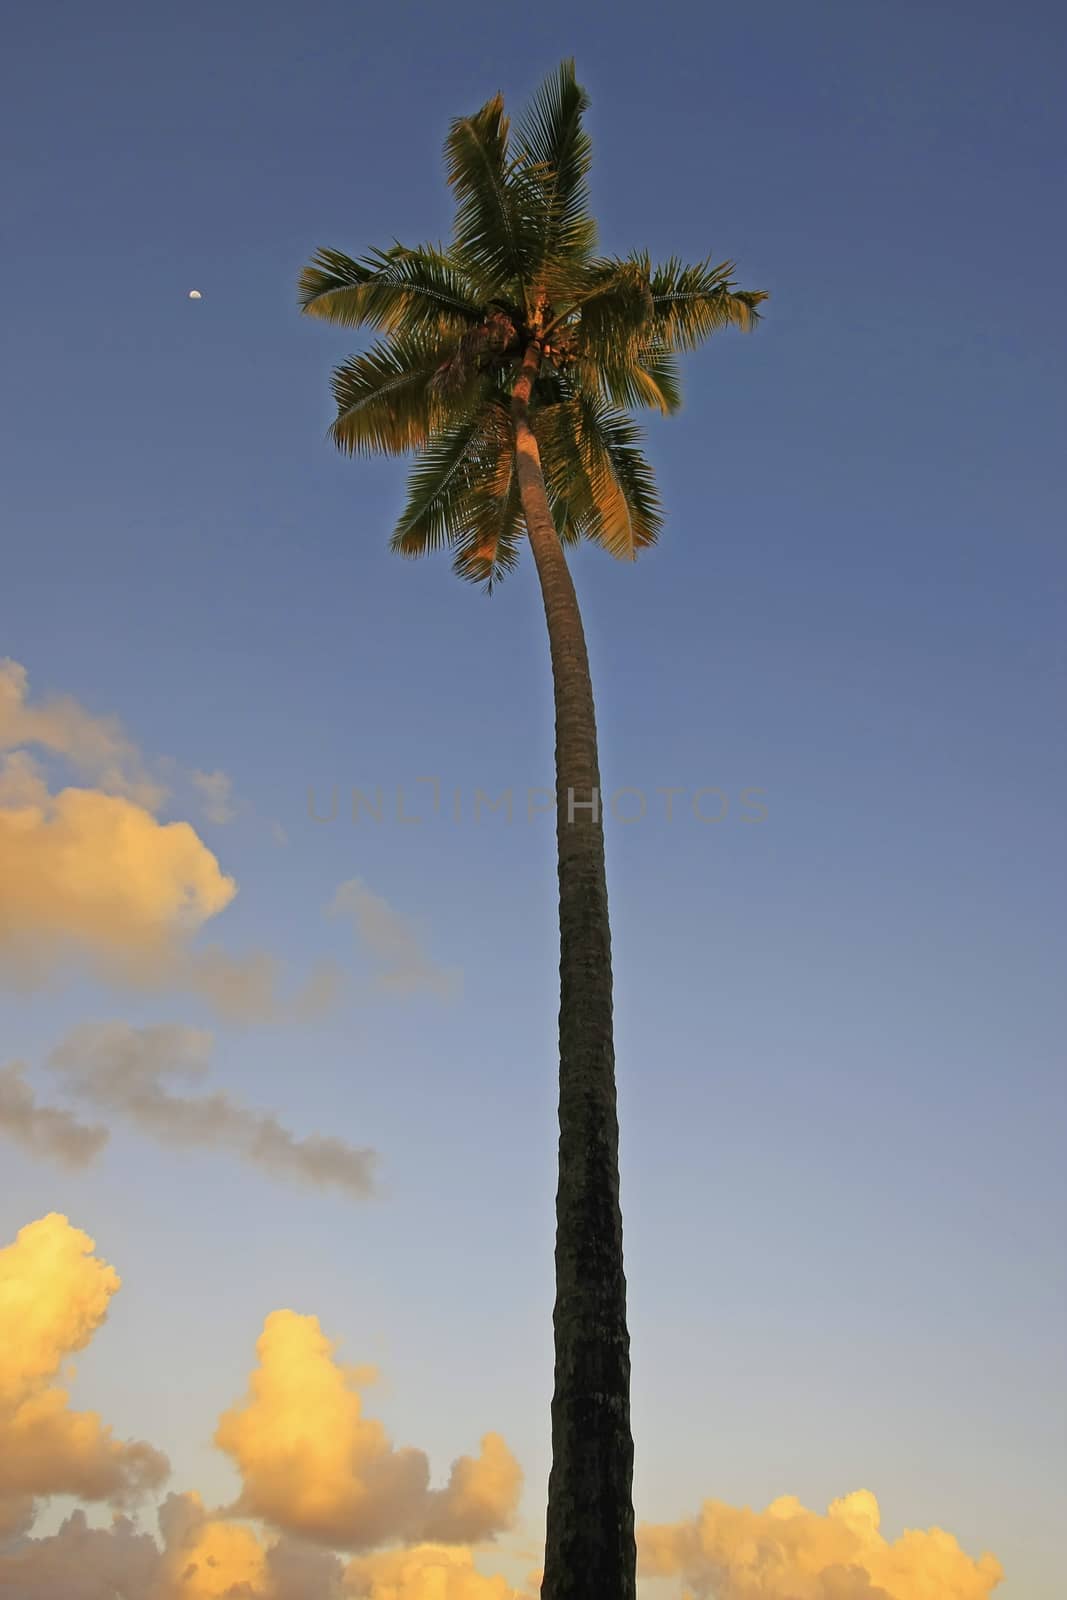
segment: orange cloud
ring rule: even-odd
[[[471,1550],[430,1544],[384,1552],[353,1560],[345,1570],[344,1593],[360,1600],[523,1600],[523,1595],[499,1575],[484,1576],[475,1568]]]
[[[150,954],[173,931],[192,932],[227,906],[236,893],[236,882],[222,873],[217,860],[187,822],[160,823],[146,808],[124,797],[93,789],[66,788],[53,797],[24,759],[12,769],[18,790],[9,794],[0,787],[0,856],[4,885],[0,930],[39,940],[66,938],[90,942],[133,958],[146,943]]]
[[[163,1547],[124,1516],[116,1516],[110,1528],[89,1528],[84,1512],[75,1511],[52,1536],[24,1541],[8,1552],[0,1551],[0,1593],[26,1600],[204,1600],[532,1600],[529,1591],[517,1591],[500,1576],[483,1576],[476,1569],[469,1549],[425,1545],[354,1560],[346,1569],[335,1554],[287,1539],[264,1540],[250,1527],[208,1515],[196,1494],[170,1495],[158,1511]]]
[[[67,788],[53,795],[32,760],[18,752],[0,766],[0,969],[26,985],[45,981],[70,962],[81,963],[103,979],[142,989],[172,989],[197,995],[224,1017],[245,1022],[316,1014],[331,1005],[338,982],[334,969],[320,969],[295,999],[281,1000],[279,964],[264,951],[232,956],[214,946],[195,948],[192,942],[198,931],[232,902],[238,887],[187,821],[161,822],[138,801],[97,789]]]
[[[99,790],[68,788],[53,796],[32,764],[23,757],[10,759],[0,771],[0,955],[31,981],[71,955],[87,954],[99,964],[145,982],[174,964],[179,945],[229,904],[236,892],[236,882],[223,874],[216,859],[187,822],[160,823],[145,807],[129,799]]]
[[[67,1393],[54,1382],[65,1359],[89,1343],[121,1283],[113,1268],[93,1255],[94,1242],[60,1215],[52,1214],[22,1229],[14,1243],[0,1251],[0,1507],[7,1506],[8,1523],[22,1519],[32,1498],[61,1493],[123,1505],[158,1487],[169,1471],[166,1458],[146,1444],[118,1442],[96,1413],[71,1411]]]
[[[95,716],[68,695],[31,703],[26,671],[18,662],[0,659],[0,976],[28,986],[54,979],[68,964],[79,964],[105,980],[143,989],[169,989],[195,994],[223,1016],[237,1021],[266,1021],[319,1014],[333,1003],[338,985],[337,969],[321,967],[298,996],[282,999],[278,963],[262,950],[234,957],[215,947],[194,947],[196,933],[229,905],[238,889],[188,821],[161,822],[157,814],[167,795],[115,718]],[[231,779],[218,770],[187,774],[210,820],[221,823],[235,815]],[[52,791],[30,749],[58,758],[84,781]]]
[[[0,1594],[11,1594],[17,1600],[176,1600],[334,1600],[342,1600],[342,1563],[336,1556],[285,1540],[264,1541],[249,1527],[209,1516],[196,1494],[169,1495],[158,1511],[162,1545],[121,1514],[115,1517],[110,1528],[90,1528],[83,1511],[75,1511],[52,1536],[26,1540],[0,1554]]]
[[[157,1586],[167,1600],[227,1600],[231,1597],[268,1597],[272,1591],[266,1549],[253,1531],[239,1524],[208,1518],[197,1495],[170,1496],[160,1511],[160,1525],[165,1543]]]
[[[673,1524],[643,1526],[638,1530],[639,1568],[642,1577],[682,1576],[695,1596],[716,1600],[985,1600],[1004,1576],[999,1563],[988,1553],[976,1561],[966,1555],[952,1536],[940,1529],[909,1530],[891,1544],[881,1535],[879,1504],[869,1491],[858,1491],[832,1503],[824,1516],[807,1510],[793,1497],[782,1497],[760,1512],[707,1500],[695,1518]]]
[[[267,1318],[257,1348],[259,1360],[245,1401],[221,1417],[215,1441],[234,1460],[244,1484],[235,1511],[265,1520],[286,1531],[341,1549],[366,1549],[392,1540],[457,1542],[487,1539],[511,1525],[521,1487],[521,1471],[498,1434],[485,1435],[479,1457],[457,1460],[445,1489],[431,1491],[428,1459],[420,1449],[394,1449],[380,1422],[363,1416],[356,1374],[336,1362],[333,1342],[322,1332],[317,1318],[279,1310]]]
[[[29,704],[27,671],[21,664],[7,658],[0,660],[0,752],[31,746],[45,749],[69,762],[73,768],[107,793],[126,796],[150,809],[156,809],[165,797],[165,788],[146,773],[141,757],[115,717],[95,717],[70,696],[54,697],[36,705]]]
[[[73,1412],[55,1380],[70,1355],[86,1346],[104,1320],[120,1281],[88,1237],[54,1214],[24,1229],[0,1257],[0,1594],[24,1600],[305,1600],[531,1600],[530,1594],[477,1570],[470,1545],[500,1533],[514,1518],[521,1486],[520,1470],[499,1435],[485,1435],[479,1457],[457,1460],[445,1488],[431,1491],[424,1452],[393,1447],[380,1422],[364,1417],[358,1388],[369,1373],[341,1365],[316,1318],[278,1310],[265,1321],[248,1396],[221,1419],[215,1441],[233,1458],[244,1484],[235,1506],[209,1513],[196,1494],[170,1495],[159,1509],[159,1542],[118,1514],[109,1528],[93,1529],[78,1511],[48,1538],[24,1538],[34,1496],[64,1492],[122,1505],[163,1481],[167,1461],[146,1445],[117,1443],[95,1414]],[[638,1529],[640,1577],[680,1580],[691,1600],[988,1600],[1003,1574],[992,1554],[973,1559],[943,1529],[909,1530],[891,1543],[882,1536],[876,1497],[861,1490],[836,1501],[820,1516],[788,1496],[757,1512],[708,1500],[694,1518]],[[345,1567],[334,1550],[357,1552]]]

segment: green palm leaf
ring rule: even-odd
[[[576,82],[574,60],[568,60],[547,80],[523,119],[519,135],[519,150],[528,171],[538,179],[543,212],[534,268],[535,279],[551,300],[566,278],[560,266],[587,258],[596,242],[596,225],[589,208],[588,176],[592,155],[591,141],[581,120],[590,103],[587,94]]]
[[[674,354],[654,341],[646,345],[638,344],[628,359],[616,362],[582,363],[583,387],[621,407],[650,408],[667,415],[679,410],[681,403],[680,375]]]
[[[638,257],[649,276],[657,333],[667,347],[676,350],[692,350],[721,328],[732,326],[747,332],[754,328],[759,319],[758,305],[767,298],[766,293],[738,290],[732,281],[733,263],[728,261],[713,265],[710,257],[703,262],[685,266],[677,257],[652,270],[647,257]]]
[[[478,320],[483,312],[461,267],[447,256],[427,246],[410,250],[398,245],[386,251],[373,251],[360,260],[334,250],[319,250],[299,280],[298,295],[301,308],[309,315],[350,327],[368,326],[387,332],[422,328],[463,328]]]
[[[506,447],[496,449],[492,458],[487,461],[484,478],[474,472],[466,497],[463,530],[454,541],[453,571],[465,580],[479,584],[490,594],[496,583],[516,566],[524,525],[520,490],[514,452]],[[501,419],[503,428],[508,429],[507,417]]]
[[[380,343],[340,365],[334,372],[333,391],[338,413],[329,431],[339,449],[348,454],[403,454],[423,444],[443,411],[434,378],[450,358],[453,348],[439,340],[431,341],[409,333]]]
[[[445,147],[447,177],[456,199],[453,252],[476,284],[484,300],[511,290],[524,308],[538,241],[537,186],[510,158],[508,146],[509,124],[499,94],[473,115],[454,120]]]
[[[566,543],[589,538],[620,559],[635,559],[639,550],[655,543],[662,525],[662,514],[651,468],[640,450],[640,431],[629,415],[584,392],[538,413],[536,425],[548,495],[560,536]]]
[[[514,452],[510,444],[510,419],[506,406],[494,395],[471,407],[465,416],[436,431],[418,451],[409,479],[408,503],[392,537],[392,549],[412,559],[447,545],[454,545],[469,565],[482,546],[488,546],[494,526],[502,533],[511,498]]]

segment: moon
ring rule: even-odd
[[[192,300],[200,300],[202,297],[200,291],[196,289],[189,290],[188,298]]]

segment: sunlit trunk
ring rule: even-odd
[[[559,1138],[556,1253],[555,1374],[543,1600],[635,1600],[636,1560],[632,1498],[633,1446],[630,1422],[630,1363],[618,1174],[618,1127],[614,1065],[610,942],[595,718],[587,651],[575,589],[550,511],[528,403],[540,356],[534,347],[527,352],[512,398],[518,479],[528,534],[539,577],[547,621],[554,683],[561,960]]]

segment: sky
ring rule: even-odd
[[[0,1592],[79,1600],[71,1571],[129,1571],[125,1600],[221,1597],[182,1572],[227,1572],[264,1600],[335,1591],[390,1599],[507,1600],[539,1565],[549,1453],[557,966],[553,832],[535,792],[552,782],[551,696],[543,618],[529,559],[488,600],[436,560],[402,564],[386,548],[403,497],[403,463],[342,460],[328,444],[329,374],[359,337],[299,317],[295,278],[312,251],[447,237],[451,216],[440,151],[449,121],[501,90],[515,111],[566,54],[592,95],[593,191],[604,250],[735,259],[738,283],[771,293],[755,334],[724,333],[686,361],[684,410],[646,430],[667,514],[661,545],[632,567],[585,549],[572,562],[590,638],[608,822],[642,1596],[752,1600],[963,1600],[1024,1600],[1063,1594],[1063,1039],[1064,561],[1062,209],[1064,18],[1051,4],[771,3],[750,14],[682,6],[280,5],[134,5],[24,7],[8,21],[0,110],[5,270],[0,658],[0,1286],[0,1454],[32,1465],[0,1472]],[[293,1409],[322,1423],[301,1486],[272,1447]],[[358,1465],[370,1462],[379,1500],[359,1500]],[[513,814],[476,807],[510,789]],[[774,1571],[744,1566],[754,1538]]]

